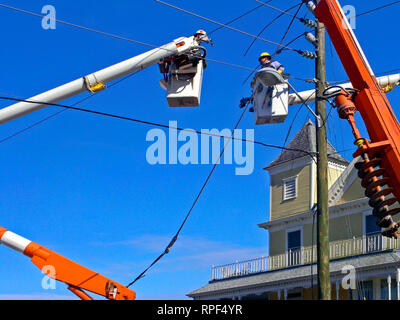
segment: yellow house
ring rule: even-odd
[[[246,261],[236,262],[227,265],[212,267],[212,277],[208,284],[188,294],[193,299],[253,300],[300,299],[308,300],[317,298],[316,251],[316,219],[315,215],[316,193],[316,158],[302,152],[285,150],[264,169],[270,174],[270,186],[269,221],[257,225],[269,232],[269,256]],[[375,225],[375,220],[354,166],[358,159],[348,162],[328,142],[328,172],[330,228],[329,232],[330,244],[330,277],[333,300],[384,299],[394,300],[400,299],[400,240],[384,238],[380,234],[380,229]],[[288,145],[288,149],[300,149],[315,154],[316,148],[315,125],[309,119]]]

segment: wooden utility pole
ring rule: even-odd
[[[316,114],[320,117],[317,121],[316,129],[317,151],[318,152],[317,159],[317,263],[318,285],[318,300],[331,300],[331,295],[329,261],[329,219],[328,196],[328,170],[327,147],[326,120],[326,103],[324,100],[317,98],[316,103]],[[318,22],[316,29],[316,37],[318,41],[316,64],[316,76],[317,82],[316,87],[317,93],[317,97],[321,96],[326,87],[325,43],[325,28],[323,24]]]

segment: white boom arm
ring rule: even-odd
[[[0,125],[30,113],[48,106],[44,103],[55,103],[87,91],[95,92],[105,88],[105,84],[112,81],[129,74],[148,67],[161,61],[169,57],[179,55],[199,46],[201,41],[194,36],[191,37],[181,37],[167,44],[126,60],[91,74],[35,96],[28,99],[30,101],[38,101],[42,103],[20,102],[4,108],[0,110]]]
[[[310,102],[315,101],[316,97],[315,96],[315,89],[311,89],[313,90],[304,91],[297,93],[301,96],[299,97],[298,95],[294,94],[290,94],[289,97],[289,105],[295,105],[300,104],[303,102],[300,98],[300,97],[305,101]],[[398,85],[400,81],[400,74],[394,74],[390,75],[384,76],[377,78],[378,82],[381,87],[385,87],[389,85]],[[353,87],[351,83],[344,83],[339,85],[342,87],[345,88],[351,88]]]

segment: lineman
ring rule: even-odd
[[[258,60],[259,60],[261,67],[262,68],[267,67],[271,67],[275,69],[280,73],[282,74],[284,70],[284,68],[281,63],[280,63],[277,61],[272,61],[271,63],[271,57],[269,53],[267,52],[263,52],[260,56]]]

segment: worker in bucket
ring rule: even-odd
[[[260,67],[263,68],[269,67],[274,69],[278,71],[282,75],[284,70],[285,69],[281,63],[277,61],[270,61],[272,60],[271,55],[267,52],[263,52],[259,57]],[[269,86],[265,96],[267,96],[271,97],[273,92],[274,88],[273,86]],[[251,98],[246,98],[241,100],[241,102],[240,107],[241,107],[249,100],[251,100]],[[255,83],[256,79],[254,77],[251,84],[251,87],[253,87]],[[249,112],[254,112],[254,108],[252,106],[250,109],[249,107]]]
[[[277,61],[272,61],[271,63],[271,57],[269,53],[267,52],[262,52],[260,56],[258,60],[259,60],[261,67],[262,68],[269,67],[273,68],[282,74],[284,70],[284,68],[282,64]]]

